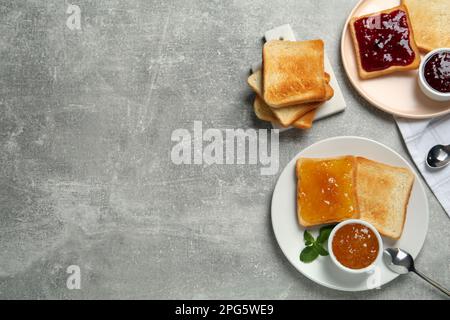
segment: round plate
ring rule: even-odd
[[[437,102],[430,99],[422,93],[418,85],[417,70],[403,72],[399,72],[373,79],[363,80],[359,78],[355,56],[354,46],[348,25],[351,18],[355,16],[360,16],[371,13],[394,7],[400,4],[400,0],[362,0],[355,7],[348,18],[343,31],[341,42],[341,52],[344,68],[351,82],[357,91],[368,101],[375,106],[389,113],[403,117],[416,119],[429,118],[445,114],[450,113],[450,102]]]
[[[404,158],[391,149],[379,143],[369,139],[357,137],[336,137],[318,142],[300,152],[284,169],[279,178],[273,193],[271,213],[273,229],[279,245],[284,254],[293,266],[305,276],[317,283],[330,288],[346,291],[358,291],[370,289],[368,284],[373,278],[368,274],[349,274],[340,270],[334,265],[329,257],[319,257],[313,262],[308,264],[302,263],[299,259],[299,254],[304,247],[303,236],[304,228],[298,225],[296,211],[296,185],[295,168],[296,160],[300,157],[332,157],[344,155],[350,155],[361,156],[387,164],[409,168],[415,175],[415,180],[410,199],[404,228],[401,238],[395,241],[383,237],[384,247],[399,247],[407,251],[415,258],[423,246],[428,227],[428,201],[423,187],[415,171]],[[380,280],[379,285],[384,285],[399,276],[392,272],[381,261],[378,263]],[[317,228],[312,228],[313,235],[317,236]]]

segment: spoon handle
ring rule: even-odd
[[[417,270],[413,269],[415,270],[411,270],[415,273],[420,277],[432,285],[439,290],[445,294],[449,297],[450,297],[450,291],[445,288],[438,283],[431,279],[426,276]]]

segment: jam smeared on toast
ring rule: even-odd
[[[425,64],[424,73],[425,78],[428,84],[433,88],[438,91],[442,93],[450,93],[450,51],[437,53],[433,55],[429,58]]]
[[[371,265],[377,257],[380,247],[376,235],[371,229],[364,225],[357,223],[351,223],[341,227],[341,228],[337,230],[333,238],[332,248],[334,256],[343,265],[352,269],[362,269]]]
[[[355,204],[354,181],[354,161],[352,157],[343,157],[341,158],[320,160],[314,159],[303,159],[300,168],[299,201],[302,219],[311,224],[317,224],[330,222],[341,221],[353,217],[357,209]]]
[[[389,13],[384,13],[359,19],[354,22],[354,26],[359,49],[362,67],[365,71],[370,72],[383,70],[393,66],[407,66],[413,63],[416,55],[410,43],[410,29],[406,12],[401,10],[396,10]]]

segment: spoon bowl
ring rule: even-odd
[[[449,164],[450,162],[450,145],[444,146],[446,145],[437,145],[433,147],[432,147],[429,152],[427,156],[426,162],[429,167],[434,168],[441,168]]]
[[[414,267],[414,261],[411,255],[404,251],[398,248],[389,248],[384,250],[383,255],[383,259],[389,269],[390,269],[396,273],[401,274],[405,274],[411,271],[413,271]]]

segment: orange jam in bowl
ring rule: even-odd
[[[338,266],[341,265],[348,271],[363,271],[371,267],[381,254],[382,248],[381,238],[375,228],[366,222],[355,220],[347,220],[336,226],[331,235],[330,238],[329,248],[333,258]]]

